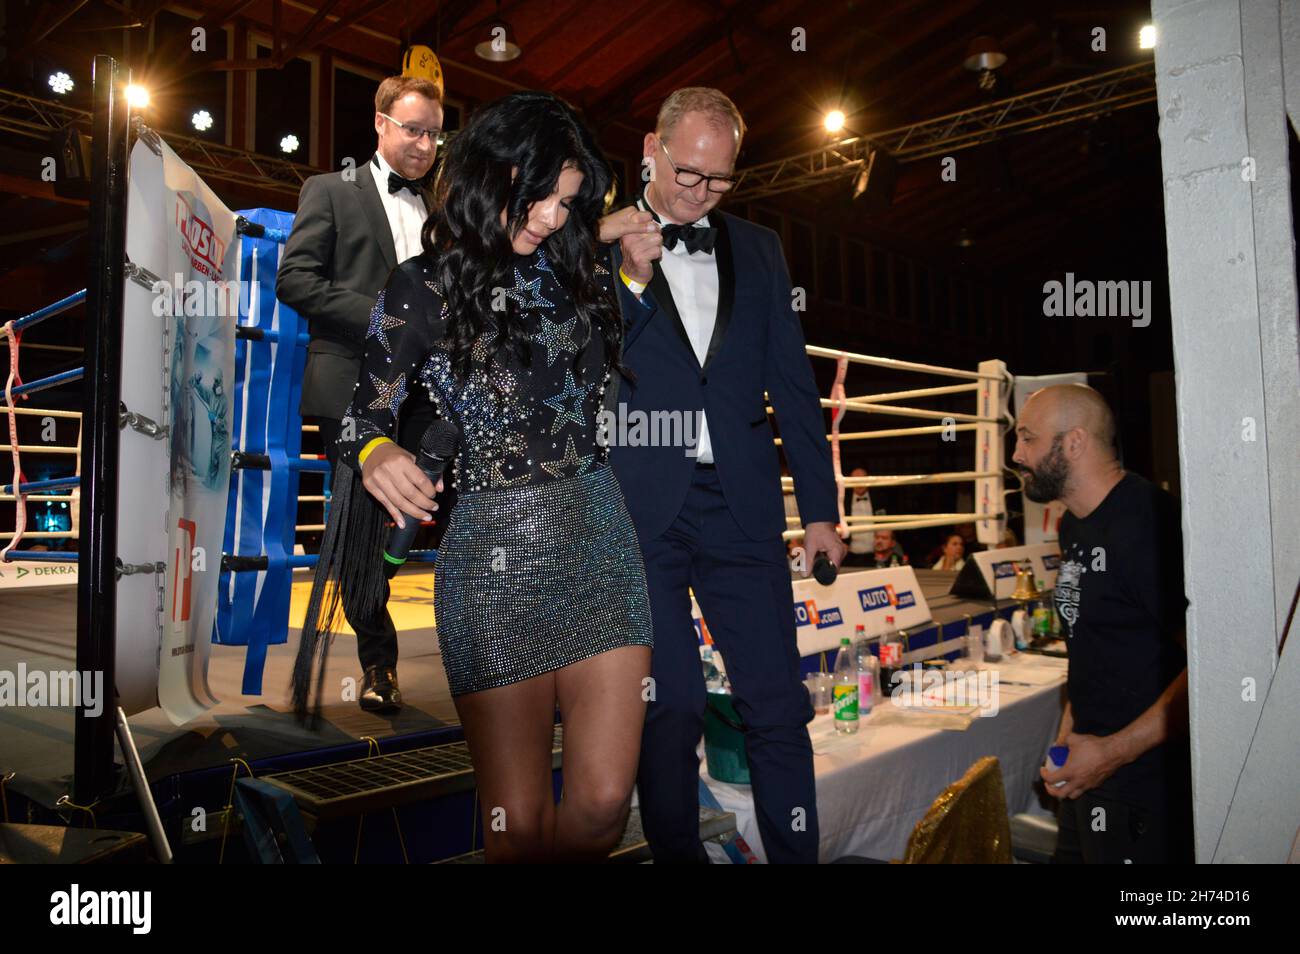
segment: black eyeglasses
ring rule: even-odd
[[[716,194],[721,194],[727,192],[735,185],[736,179],[731,176],[711,176],[692,170],[684,170],[677,167],[670,154],[664,141],[660,139],[659,143],[675,173],[675,180],[677,184],[685,188],[694,188],[702,181],[707,181],[707,191]]]
[[[426,135],[429,137],[430,143],[436,146],[441,135],[441,130],[435,129],[425,129],[418,126],[405,123],[392,117],[380,111],[379,115],[396,125],[402,132],[406,140],[414,142]]]

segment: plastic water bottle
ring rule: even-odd
[[[1049,771],[1056,771],[1063,767],[1068,760],[1069,747],[1064,745],[1054,745],[1049,747],[1047,759],[1046,759],[1043,767]],[[1066,782],[1060,781],[1051,786],[1056,788],[1063,787]]]
[[[865,636],[864,626],[860,624],[856,627],[854,644],[855,660],[859,682],[859,717],[869,715],[875,703],[879,674],[879,662],[871,651],[869,643]]]
[[[707,691],[720,691],[722,687],[722,678],[714,660],[712,646],[706,643],[702,648],[701,653],[703,670]]]
[[[845,734],[856,733],[859,727],[859,678],[849,637],[843,637],[841,641],[835,664],[832,693],[834,720],[837,733]]]
[[[895,674],[902,671],[903,644],[892,615],[886,615],[885,633],[881,636],[880,651],[880,689],[882,699],[891,693]]]

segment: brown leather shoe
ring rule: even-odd
[[[402,700],[395,669],[377,666],[368,668],[364,673],[359,701],[360,708],[369,712],[396,712],[402,708]]]

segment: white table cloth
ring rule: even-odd
[[[985,663],[979,668],[998,672],[997,715],[973,718],[966,730],[926,728],[904,722],[911,717],[888,711],[892,703],[879,704],[854,735],[836,736],[831,715],[818,716],[808,725],[814,753],[820,835],[820,860],[825,863],[848,854],[888,860],[901,858],[911,831],[944,788],[961,777],[976,760],[989,754],[999,758],[1010,815],[1027,810],[1034,796],[1033,785],[1057,731],[1063,709],[1066,659],[1018,653],[997,663]],[[766,861],[757,826],[750,787],[714,781],[702,762],[701,775],[725,810],[736,813],[738,830],[760,860]],[[730,862],[720,846],[707,845],[713,861]]]

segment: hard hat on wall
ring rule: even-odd
[[[414,45],[408,49],[404,56],[403,61],[402,75],[427,79],[434,83],[437,88],[440,98],[444,92],[444,81],[443,74],[439,60],[431,48],[421,45]]]

